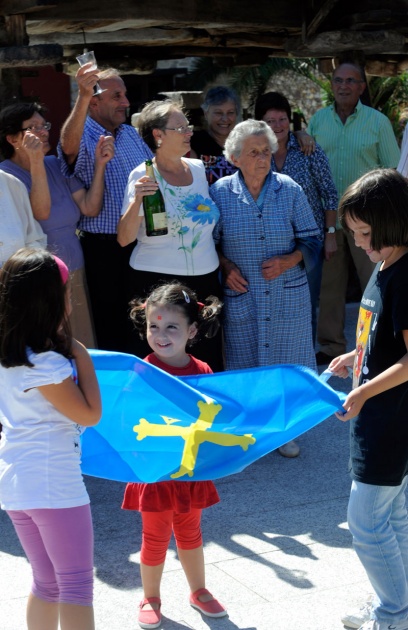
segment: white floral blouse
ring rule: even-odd
[[[219,263],[212,234],[220,212],[210,197],[203,163],[198,159],[183,158],[190,168],[193,178],[192,184],[185,186],[174,186],[167,183],[155,168],[155,175],[164,198],[167,216],[168,234],[163,236],[147,237],[143,218],[137,237],[138,242],[130,257],[130,266],[137,270],[179,275],[204,275],[217,269]],[[134,198],[136,181],[145,174],[145,164],[143,163],[130,173],[121,213],[124,214],[129,204]]]

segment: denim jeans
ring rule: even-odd
[[[400,486],[376,486],[354,481],[352,483],[348,509],[348,522],[355,550],[366,571],[376,596],[373,606],[373,617],[379,621],[397,623],[408,619],[408,518],[405,493],[408,478],[406,477]],[[408,628],[408,623],[397,626]]]

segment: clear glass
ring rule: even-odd
[[[81,67],[87,64],[92,63],[89,69],[93,71],[97,70],[97,64],[95,56],[94,51],[87,51],[80,55],[76,58],[78,62]],[[98,82],[94,87],[94,95],[98,95],[105,91],[100,86]]]

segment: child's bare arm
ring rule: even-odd
[[[59,384],[48,385],[37,387],[44,397],[60,412],[73,421],[83,426],[92,426],[98,423],[101,417],[102,409],[99,388],[92,360],[84,346],[74,339],[72,349],[76,363],[78,376],[78,385],[69,377]]]
[[[366,400],[381,393],[408,381],[408,329],[402,332],[407,352],[399,361],[369,381],[361,385],[352,391],[347,397],[343,405],[346,411],[344,415],[337,412],[336,415],[341,421],[347,421],[358,415]]]

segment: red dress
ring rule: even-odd
[[[188,513],[191,508],[202,509],[218,503],[220,499],[213,481],[164,481],[153,483],[128,483],[126,487],[122,507],[124,509],[148,512],[159,512],[167,510],[173,510],[178,513]],[[186,366],[181,368],[170,366],[164,363],[153,354],[147,356],[144,360],[177,377],[191,375],[212,373],[211,368],[205,363],[189,355],[191,360]]]

